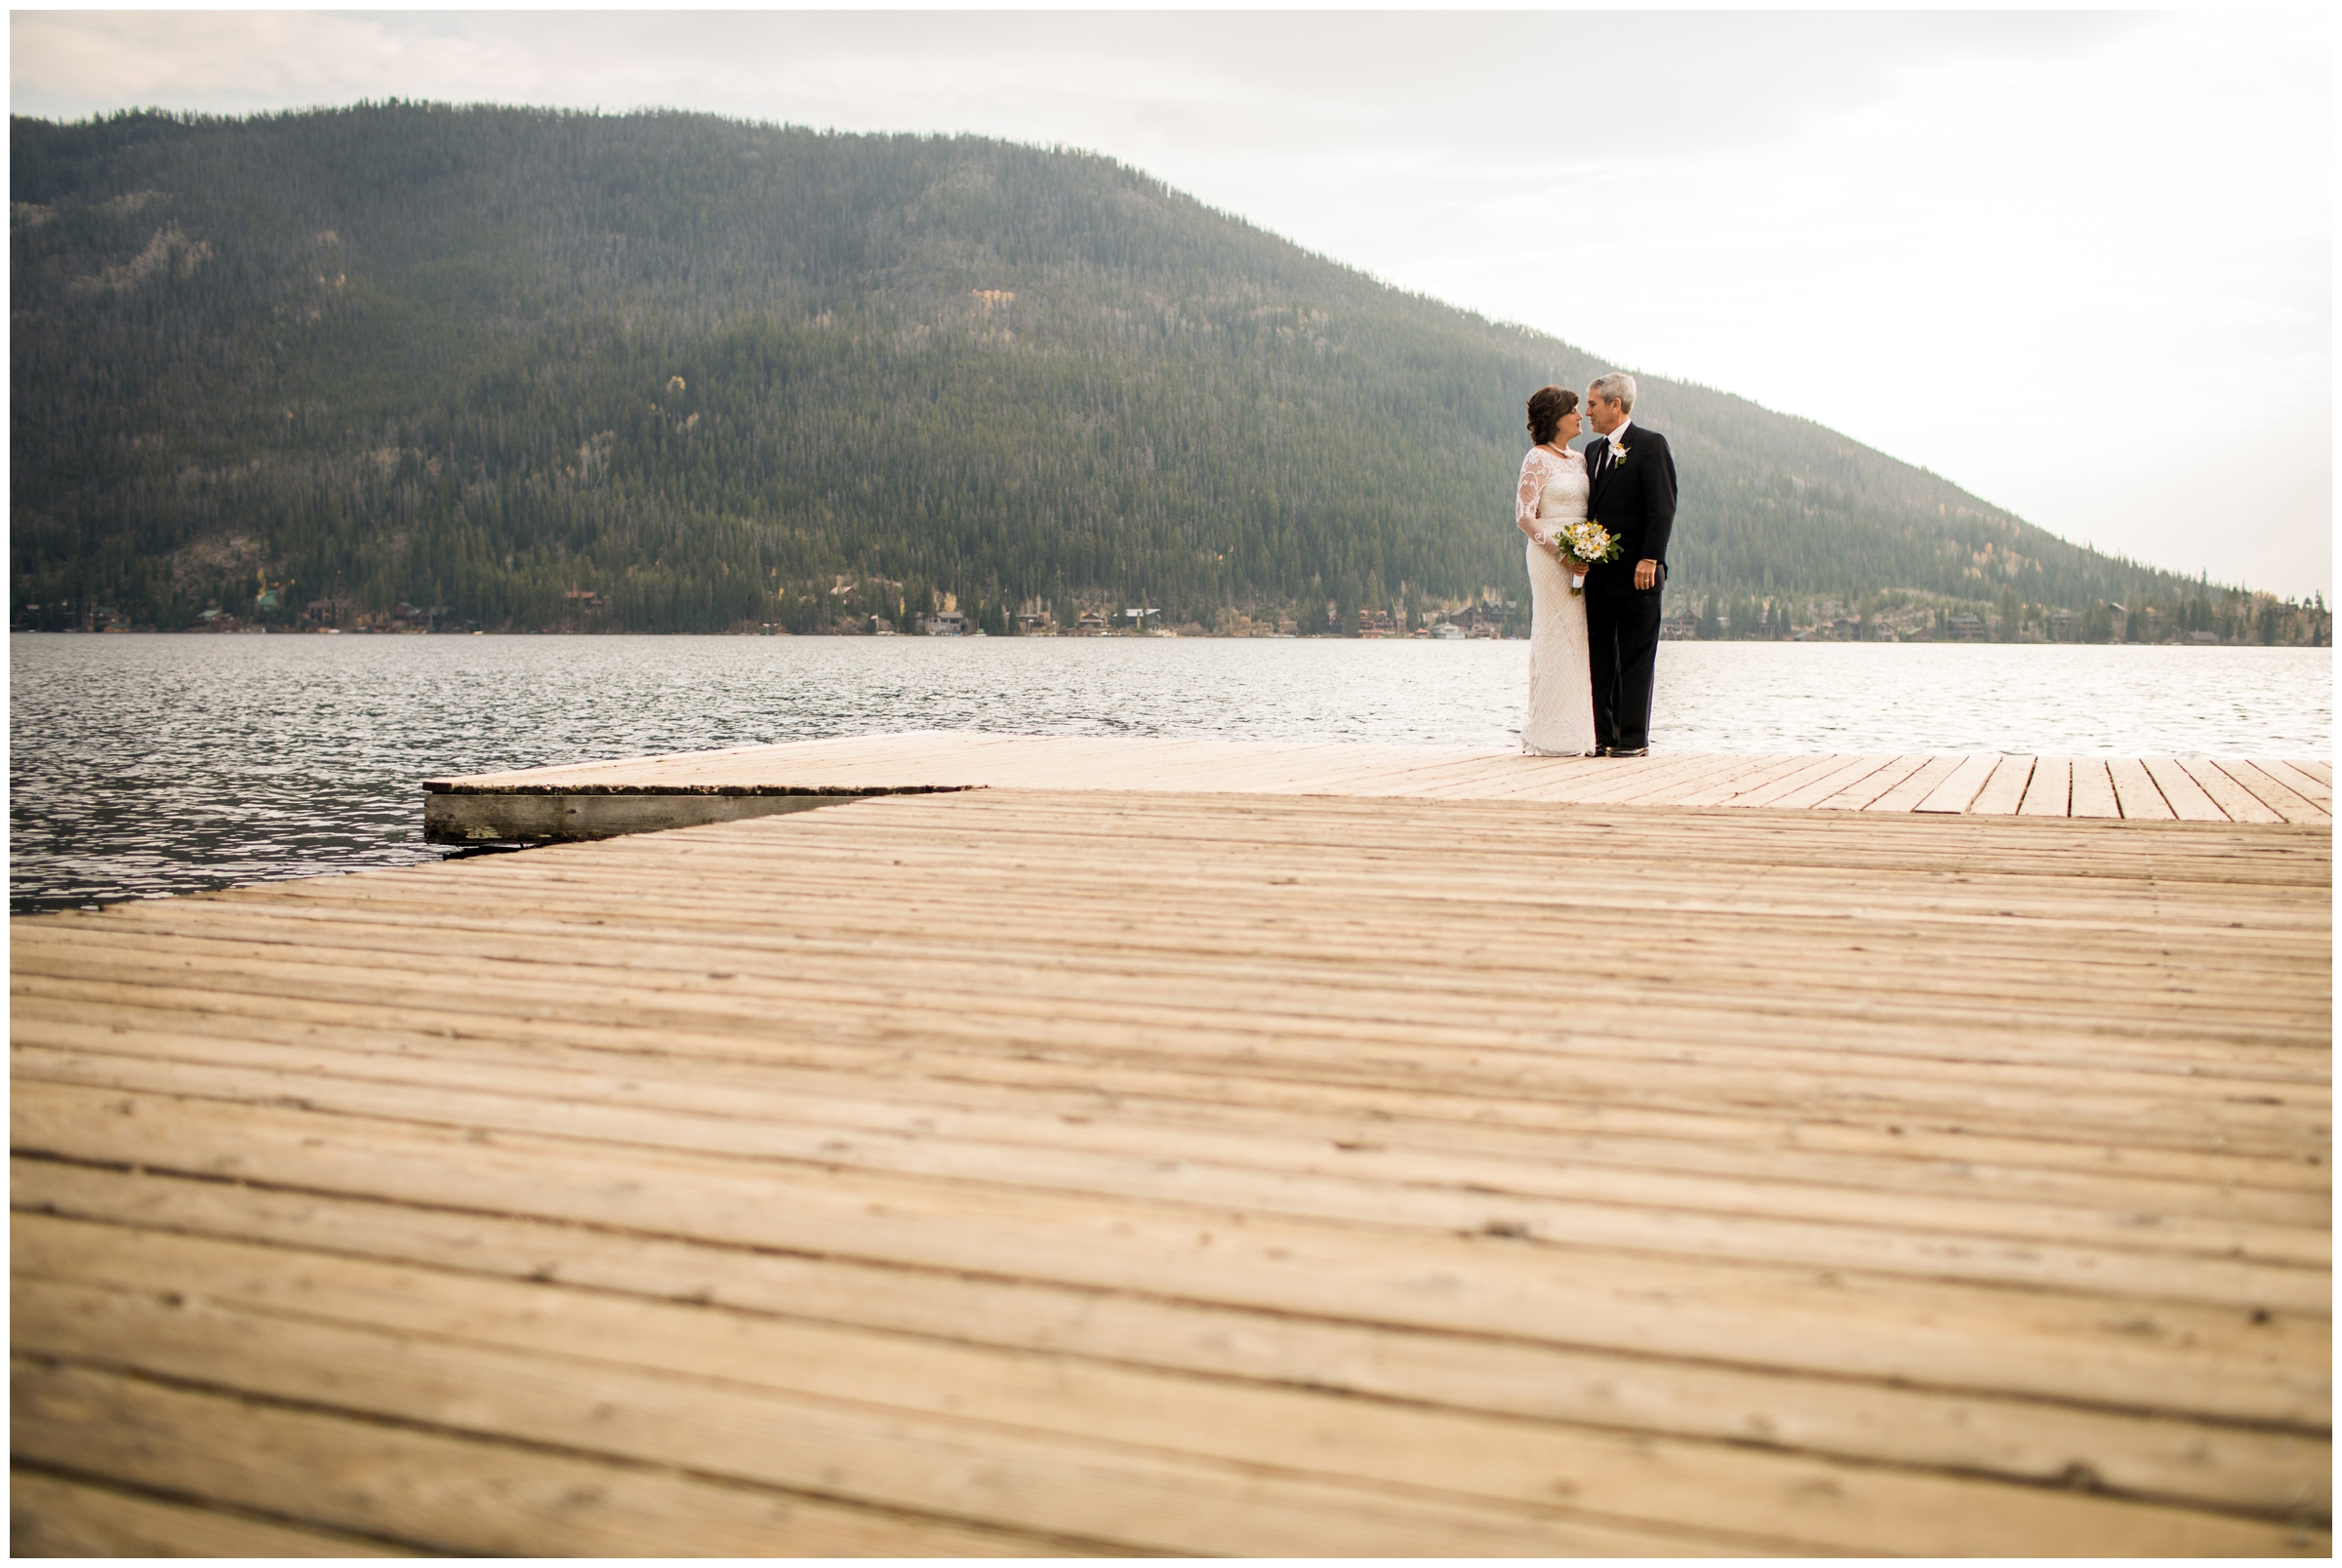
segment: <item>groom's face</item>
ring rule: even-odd
[[[1617,403],[1590,389],[1586,402],[1589,422],[1597,434],[1608,435],[1621,423],[1625,416],[1625,410]]]

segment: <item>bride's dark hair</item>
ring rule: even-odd
[[[1578,407],[1578,395],[1572,390],[1555,385],[1547,385],[1532,394],[1527,403],[1527,428],[1535,445],[1547,445],[1554,437],[1562,420]]]

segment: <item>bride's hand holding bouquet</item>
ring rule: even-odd
[[[1621,547],[1619,540],[1594,519],[1565,523],[1553,535],[1552,545],[1559,563],[1572,579],[1570,590],[1574,596],[1583,594],[1586,576],[1592,566],[1617,559]]]

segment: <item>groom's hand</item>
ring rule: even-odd
[[[1642,559],[1636,564],[1634,581],[1635,590],[1649,590],[1657,584],[1659,563],[1652,559]]]

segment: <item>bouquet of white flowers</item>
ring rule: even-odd
[[[1561,525],[1554,537],[1554,546],[1557,559],[1574,560],[1585,565],[1600,564],[1617,558],[1621,543],[1595,520],[1586,519]],[[1572,574],[1571,593],[1582,595],[1585,580],[1584,574]]]

